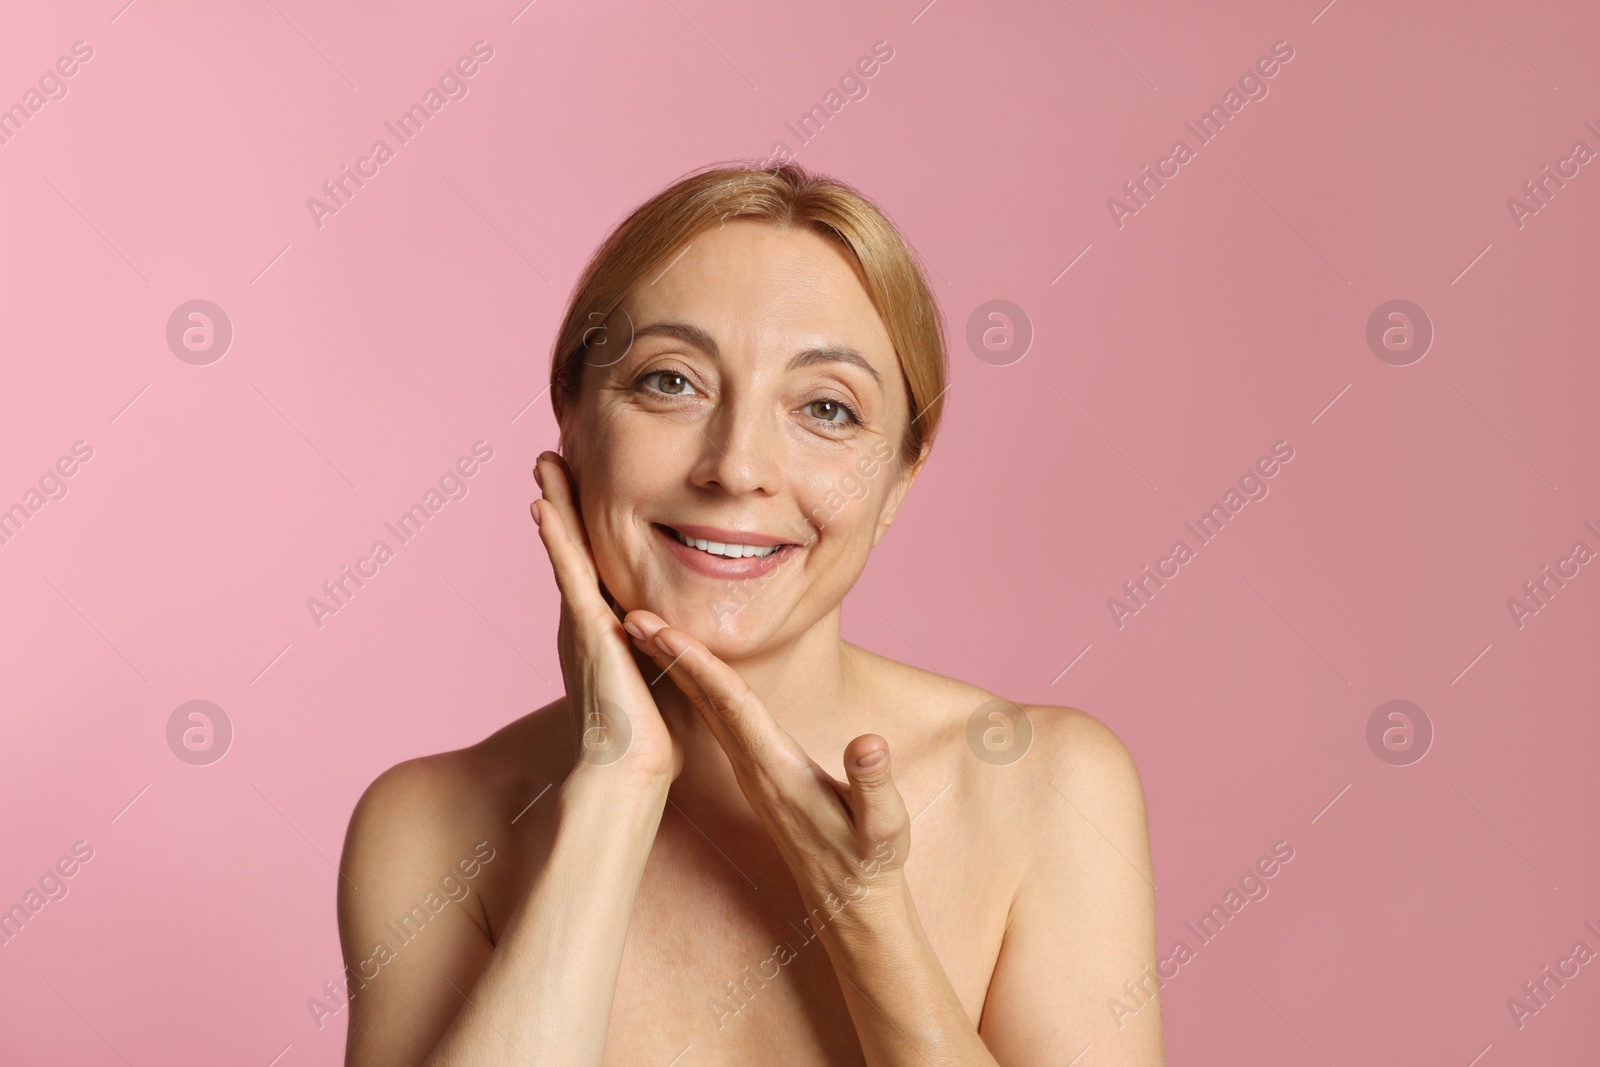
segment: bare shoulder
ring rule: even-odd
[[[984,830],[1012,840],[1019,833],[1031,841],[1062,840],[1060,835],[1036,833],[1041,824],[1077,837],[1077,830],[1093,834],[1094,827],[1113,823],[1135,837],[1144,832],[1143,788],[1129,749],[1109,726],[1088,712],[1076,707],[1018,702],[969,683],[869,653],[863,658],[882,692],[893,693],[891,721],[900,737],[890,739],[897,755],[897,777],[924,765],[936,778],[935,789],[947,781],[956,783],[973,803],[964,807],[970,818],[986,824]]]
[[[1125,744],[1112,728],[1088,712],[1071,706],[1019,704],[1028,720],[1038,749],[1040,770],[1074,781],[1090,789],[1120,794],[1125,798],[1129,790],[1139,794],[1141,788],[1134,761]]]
[[[1153,988],[1136,997],[1124,983],[1149,979],[1156,959],[1154,885],[1144,797],[1140,777],[1127,747],[1111,728],[1091,714],[1072,706],[1013,704],[1028,723],[1030,747],[1013,765],[1018,772],[1004,810],[1028,829],[1012,836],[1027,861],[1013,893],[1003,945],[988,989],[980,1032],[994,1056],[1003,1062],[1038,1062],[1091,1044],[1104,1064],[1146,1065],[1163,1063],[1159,1005]],[[1130,998],[1138,1011],[1132,1020],[1106,1010],[1108,995]]]
[[[437,881],[438,870],[458,867],[475,855],[514,850],[518,811],[527,807],[541,789],[559,781],[571,761],[561,701],[516,720],[473,746],[406,759],[379,774],[366,788],[353,809],[345,839],[339,914],[342,925],[363,899],[375,906],[396,892],[403,894],[420,882]],[[488,934],[481,906],[470,908],[476,924]]]
[[[456,852],[471,856],[476,841],[488,839],[482,832],[496,806],[493,788],[486,788],[474,769],[482,763],[470,749],[426,755],[406,760],[383,771],[365,789],[352,811],[344,845],[338,906],[341,930],[349,932],[363,927],[362,917],[401,902],[401,898],[438,879],[437,868]],[[480,930],[485,928],[477,908],[469,914]]]
[[[1139,789],[1137,774],[1126,746],[1111,728],[1087,711],[1069,706],[1020,703],[967,682],[858,650],[881,691],[896,694],[889,702],[896,710],[895,719],[916,749],[962,746],[981,764],[1018,768],[1018,777],[1067,776],[1108,789]]]
[[[563,708],[554,704],[515,721],[473,746],[404,760],[379,774],[364,790],[351,815],[340,864],[337,904],[338,924],[349,992],[351,1064],[415,1062],[438,1040],[460,1005],[439,993],[445,979],[460,989],[470,988],[492,954],[494,941],[490,901],[520,859],[538,815],[517,822],[517,809],[533,797],[521,795],[570,756],[563,746]]]
[[[1144,837],[1144,791],[1128,748],[1110,726],[1076,706],[1019,703],[981,686],[853,648],[853,656],[885,711],[885,728],[896,763],[895,775],[913,812],[940,795],[953,801],[949,815],[917,822],[932,832],[958,832],[965,839],[981,838],[1009,863],[1015,859],[1026,867],[1042,848],[1075,851],[1103,832],[1130,842]]]
[[[1055,862],[1078,857],[1086,850],[1101,852],[1108,846],[1141,878],[1150,879],[1147,820],[1142,783],[1132,755],[1117,734],[1100,719],[1076,707],[1045,705],[1019,705],[1033,735],[1029,752],[1019,763],[1030,797],[1037,799],[1042,825],[1052,828],[1052,832],[1035,835],[1036,851],[1053,851]]]

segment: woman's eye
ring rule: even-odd
[[[659,371],[645,376],[641,383],[655,381],[655,390],[666,395],[688,395],[694,392],[686,377],[679,373],[668,371]]]
[[[839,401],[828,399],[809,402],[804,409],[820,420],[844,424],[856,421],[854,411]]]

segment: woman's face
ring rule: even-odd
[[[838,607],[892,519],[916,472],[899,457],[899,445],[912,413],[891,341],[845,250],[816,233],[736,219],[701,233],[638,285],[607,324],[607,336],[584,367],[580,398],[561,413],[563,448],[577,481],[579,504],[604,586],[625,611],[644,607],[699,638],[719,657],[732,660],[793,640]]]

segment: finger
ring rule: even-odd
[[[532,502],[530,510],[538,524],[540,539],[546,550],[558,588],[564,601],[575,617],[589,619],[611,614],[600,593],[587,550],[571,536],[561,510],[546,499]]]
[[[546,551],[558,589],[563,600],[576,616],[587,617],[595,610],[593,601],[599,598],[598,590],[588,573],[587,566],[580,556],[580,548],[567,533],[559,513],[547,500],[535,500],[530,505],[530,510],[538,526],[539,537]]]
[[[896,842],[909,832],[909,816],[902,796],[893,780],[888,742],[879,735],[869,733],[856,737],[845,747],[844,764],[849,784],[847,801],[863,845],[874,846],[881,842]]]
[[[622,622],[633,644],[641,653],[656,661],[664,670],[670,658],[654,640],[654,635],[666,625],[659,617],[646,610],[635,610],[624,614]]]
[[[559,513],[568,535],[582,548],[586,560],[592,559],[588,537],[578,509],[574,486],[575,482],[570,467],[564,458],[552,451],[544,451],[536,460],[534,472],[544,497]]]
[[[633,637],[642,642],[641,647],[645,648],[653,654],[663,654],[663,650],[654,641],[655,635],[666,626],[665,621],[651,611],[644,609],[637,609],[627,613],[624,619],[624,626]]]
[[[745,680],[689,633],[660,623],[651,612],[630,612],[627,619],[645,632],[644,646],[653,646],[653,654],[689,699],[695,704],[736,766],[770,780],[784,780],[809,771],[811,761],[795,739],[780,727]]]

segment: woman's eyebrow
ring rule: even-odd
[[[855,350],[847,347],[821,347],[804,350],[790,359],[787,369],[794,370],[821,363],[840,362],[861,367],[871,375],[881,391],[883,387],[882,377],[866,358]]]
[[[791,371],[822,363],[840,362],[859,367],[869,373],[881,390],[883,386],[882,376],[862,354],[852,348],[844,346],[823,346],[804,350],[790,359],[786,369]],[[661,336],[673,338],[695,346],[714,359],[721,359],[718,344],[705,330],[687,323],[671,321],[660,321],[636,328],[633,334],[634,339],[651,336]]]
[[[633,329],[633,339],[652,336],[662,336],[677,339],[701,349],[714,358],[720,359],[719,349],[715,341],[710,335],[700,328],[686,323],[671,321],[660,321]]]

